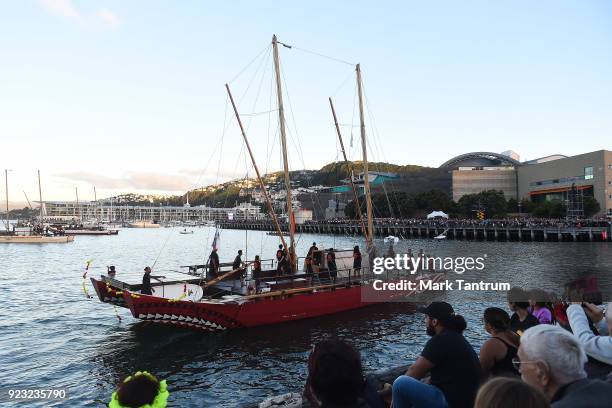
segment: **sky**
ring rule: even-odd
[[[291,170],[314,169],[341,158],[327,99],[332,95],[351,160],[361,158],[353,63],[361,63],[366,100],[366,123],[370,160],[437,167],[451,157],[471,151],[517,151],[523,161],[556,153],[570,155],[612,148],[612,3],[605,1],[466,1],[400,1],[320,1],[298,2],[250,1],[215,2],[211,1],[26,0],[0,2],[0,167],[9,169],[9,201],[20,206],[26,199],[38,200],[36,170],[41,170],[44,200],[73,200],[77,189],[80,200],[92,200],[95,185],[98,198],[126,192],[172,194],[212,183],[253,175],[223,84],[229,81],[261,172],[281,169],[277,116],[270,45],[272,33],[294,48],[279,47]]]

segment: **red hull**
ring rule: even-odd
[[[110,303],[119,306],[128,308],[122,294],[122,291],[119,289],[109,285],[106,282],[92,278],[90,278],[93,286],[100,301],[104,303]]]
[[[123,296],[134,317],[144,320],[211,331],[224,330],[232,328],[251,327],[285,322],[321,316],[356,309],[374,304],[361,301],[361,286],[357,286],[343,287],[334,290],[295,295],[290,297],[253,300],[241,304],[233,303],[216,303],[177,301],[152,296],[136,294],[124,291]]]

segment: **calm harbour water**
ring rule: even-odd
[[[122,229],[117,237],[77,237],[73,243],[42,245],[0,245],[0,388],[5,396],[8,388],[67,388],[69,398],[65,401],[5,403],[1,406],[47,407],[52,406],[104,406],[120,380],[138,370],[147,370],[168,381],[170,392],[170,406],[190,407],[211,406],[235,406],[271,395],[300,390],[306,376],[306,359],[313,343],[329,335],[340,336],[353,342],[360,351],[367,369],[374,370],[405,364],[416,357],[427,340],[421,315],[410,313],[411,305],[404,303],[380,305],[340,314],[274,326],[207,334],[140,324],[126,309],[118,308],[120,322],[113,307],[85,297],[82,286],[86,259],[94,260],[89,274],[95,276],[105,272],[107,265],[116,264],[119,279],[139,281],[144,266],[155,264],[154,273],[174,277],[179,266],[205,262],[214,233],[214,228],[195,228],[194,235],[179,235],[179,229]],[[486,256],[484,272],[463,276],[469,280],[504,281],[527,287],[538,286],[552,290],[568,279],[590,273],[596,274],[605,293],[610,294],[612,286],[612,243],[538,243],[443,241],[411,239],[399,241],[395,252],[423,249],[432,256]],[[453,292],[441,293],[437,298],[449,301],[468,321],[467,336],[475,348],[479,348],[486,336],[481,324],[482,311],[489,306],[505,307],[505,292]],[[248,248],[248,259],[259,253],[263,259],[272,258],[279,240],[262,232],[227,230],[221,232],[221,262],[230,262],[238,249]],[[321,247],[351,247],[356,243],[363,244],[360,238],[303,234],[299,239],[298,252],[302,256],[314,240]],[[87,288],[91,295],[96,295],[87,278]]]

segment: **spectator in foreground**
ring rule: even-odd
[[[587,361],[587,357],[581,345],[571,333],[564,329],[551,325],[538,325],[527,330],[522,336],[517,358],[515,362],[519,367],[523,381],[541,390],[554,408],[602,408],[610,406],[610,397],[612,393],[612,384],[597,380],[587,380],[584,366]]]
[[[535,388],[517,379],[509,378],[494,378],[483,385],[478,392],[474,408],[549,408],[550,404],[542,392]]]
[[[159,408],[165,408],[167,405],[167,401],[169,394],[165,380],[159,381],[156,377],[145,371],[141,372],[140,371],[131,376],[127,377],[120,385],[117,391],[113,393],[109,408],[138,408],[142,407]]]
[[[514,367],[512,362],[517,354],[520,339],[518,335],[510,329],[510,317],[503,309],[492,307],[484,310],[484,325],[485,329],[492,337],[484,342],[480,350],[480,363],[485,377],[490,376],[519,376],[518,372]]]
[[[359,352],[349,344],[339,339],[328,339],[320,342],[314,346],[308,360],[308,376],[303,396],[316,406],[325,407],[377,408],[384,407],[382,400],[378,396],[375,389],[366,384],[364,376]]]
[[[612,365],[612,302],[609,303],[604,317],[604,312],[595,305],[590,303],[584,303],[584,307],[580,302],[575,302],[568,307],[566,311],[571,329],[574,335],[582,345],[587,355],[599,361]],[[595,335],[589,325],[587,315],[591,320],[601,335]]]
[[[514,287],[509,290],[507,295],[509,308],[514,312],[511,317],[510,322],[510,329],[521,336],[526,329],[538,325],[539,323],[538,319],[533,316],[529,311],[528,293],[522,289],[517,287]]]
[[[473,348],[462,335],[467,326],[464,317],[455,314],[451,305],[445,302],[434,302],[427,307],[419,310],[426,315],[425,321],[428,335],[432,336],[425,346],[420,356],[409,368],[405,375],[398,377],[394,382],[392,389],[394,408],[412,407],[417,408],[427,408],[448,407],[455,408],[472,407],[480,383],[481,371],[478,358]],[[421,381],[429,374],[429,384]]]

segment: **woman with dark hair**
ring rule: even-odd
[[[490,376],[518,376],[519,374],[514,367],[511,360],[516,357],[520,340],[519,336],[510,329],[510,317],[503,309],[492,307],[484,310],[484,329],[492,336],[482,346],[480,350],[480,363],[485,377]]]
[[[329,272],[330,279],[335,280],[337,276],[337,270],[335,252],[331,251],[327,253],[326,260],[327,264],[327,268]]]
[[[537,389],[518,379],[504,378],[497,378],[489,381],[480,388],[477,395],[474,408],[513,408],[517,407],[526,408],[549,408],[550,405],[543,393]]]
[[[351,345],[340,339],[328,339],[320,342],[315,345],[308,359],[308,376],[304,392],[304,396],[315,406],[324,407],[345,408],[380,407],[384,406],[374,389],[368,386],[365,380],[359,352]]]
[[[258,279],[261,273],[261,263],[260,256],[256,255],[253,262],[252,271],[252,276],[254,279]]]
[[[540,324],[553,324],[553,320],[552,307],[551,300],[549,296],[545,291],[539,289],[535,289],[530,292],[530,298],[529,300],[531,308],[531,312],[534,317],[537,318]]]

